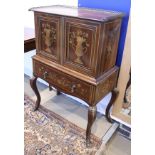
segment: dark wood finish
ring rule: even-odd
[[[120,19],[115,20],[110,22],[105,23],[104,28],[105,26],[105,32],[104,30],[105,34],[104,43],[103,47],[104,47],[106,48],[102,48],[102,51],[101,60],[105,59],[103,60],[105,61],[102,61],[100,66],[98,66],[100,69],[99,75],[103,74],[106,71],[113,67],[115,64],[117,53],[117,48],[119,39],[120,27]]]
[[[54,16],[49,16],[45,14],[41,14],[35,13],[35,17],[36,23],[35,21],[36,25],[35,26],[38,33],[36,34],[37,44],[36,43],[37,54],[38,54],[50,60],[54,61],[59,62],[60,52],[60,17]]]
[[[94,122],[96,118],[96,109],[97,111],[96,106],[93,107],[89,106],[88,111],[88,121],[86,133],[86,146],[89,147],[91,146],[90,136],[91,134],[91,129]]]
[[[90,103],[91,101],[91,92],[92,86],[80,80],[79,79],[72,76],[68,76],[68,74],[66,74],[55,69],[50,66],[48,66],[44,64],[34,60],[33,62],[34,70],[34,75],[41,78],[45,80],[57,89],[67,93],[74,96],[78,97]]]
[[[36,104],[35,103],[34,111],[36,111],[39,107],[41,100],[40,94],[37,88],[36,81],[37,81],[37,77],[32,77],[30,80],[30,84],[32,89],[33,89],[34,92],[37,97]]]
[[[25,27],[24,30],[24,53],[25,53],[36,48],[35,43],[35,36],[34,29],[29,28]]]
[[[82,73],[96,78],[100,77],[103,73],[107,71],[115,65],[117,50],[119,35],[120,31],[121,19],[116,19],[112,21],[102,22],[84,20],[66,17],[57,16],[35,12],[36,41],[37,56],[39,55],[67,67]]]
[[[111,72],[113,73],[108,74],[106,78],[104,79],[106,80],[101,80],[103,81],[99,83],[96,88],[95,103],[97,103],[105,96],[107,95],[105,94],[108,94],[110,90],[113,90],[117,81],[118,71],[119,70],[115,69]]]
[[[52,91],[53,89],[51,85],[49,83],[49,91]],[[58,90],[56,90],[56,93],[57,95],[61,95],[61,92]]]
[[[52,5],[54,6],[37,7],[35,7],[28,10],[32,11],[39,12],[43,14],[45,13],[57,15],[64,16],[73,17],[81,19],[85,19],[97,21],[106,21],[104,22],[118,18],[121,18],[123,15],[123,13],[118,12],[114,11],[110,11],[99,9],[93,9],[78,7],[80,8],[67,6],[57,5]]]
[[[56,93],[57,95],[61,95],[61,92],[57,90]]]
[[[53,89],[51,85],[49,83],[49,91],[52,91]]]
[[[95,51],[97,54],[98,50],[98,46],[99,40],[98,36],[101,26],[101,24],[97,22],[92,21],[88,21],[75,19],[69,18],[65,18],[64,21],[65,32],[64,36],[65,44],[65,50],[64,60],[63,64],[67,67],[68,67],[88,75],[96,75],[96,66],[93,64],[96,64],[96,56],[94,55]]]
[[[112,96],[110,101],[106,109],[106,119],[110,122],[112,123],[112,120],[110,116],[110,110],[112,106],[115,102],[116,98],[117,99],[119,92],[117,89],[113,89],[115,90],[112,90]]]
[[[101,10],[95,10],[83,8],[79,8],[60,6],[52,6],[48,7],[31,8],[34,12],[35,17],[36,49],[37,53],[33,58],[33,73],[35,77],[39,77],[43,79],[47,82],[52,86],[58,90],[57,93],[62,92],[75,96],[87,102],[89,106],[88,113],[88,122],[86,134],[86,143],[89,147],[90,141],[91,128],[96,117],[96,105],[105,95],[111,91],[113,92],[113,96],[106,110],[107,118],[109,118],[109,111],[111,107],[115,97],[115,93],[112,91],[116,85],[118,74],[119,69],[115,64],[121,23],[122,13],[113,12]]]

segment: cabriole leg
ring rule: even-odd
[[[34,92],[37,98],[36,103],[34,109],[35,112],[39,107],[41,99],[40,94],[37,87],[36,83],[37,79],[37,77],[32,77],[30,80],[30,85]]]
[[[88,113],[88,121],[86,135],[86,146],[89,147],[91,143],[90,141],[91,129],[94,122],[96,118],[96,106],[91,107],[93,106],[89,106]]]
[[[56,89],[56,94],[59,95],[61,94],[61,92],[57,90]]]
[[[110,110],[112,106],[117,98],[119,93],[119,91],[115,88],[116,89],[112,90],[112,96],[110,101],[108,105],[107,104],[106,113],[106,119],[110,122],[112,123],[112,120],[110,116]]]
[[[49,91],[52,91],[53,89],[51,85],[49,83]]]

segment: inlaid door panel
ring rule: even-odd
[[[91,75],[95,74],[95,60],[96,60],[93,55],[98,55],[97,54],[98,48],[97,46],[98,40],[97,36],[99,32],[100,26],[100,24],[96,22],[85,21],[74,19],[67,18],[64,20],[65,30],[65,35],[64,33],[65,41],[65,48],[64,61],[64,65],[65,65],[76,70],[84,73],[91,74]]]
[[[60,53],[60,41],[59,37],[60,29],[60,17],[55,16],[41,15],[37,17],[35,18],[37,18],[38,30],[38,48],[37,50],[38,54],[39,54],[47,58],[55,61],[59,61]]]

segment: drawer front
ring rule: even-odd
[[[65,46],[64,65],[85,74],[94,75],[96,71],[95,70],[96,60],[98,49],[99,34],[100,30],[100,26],[101,26],[99,22],[88,21],[86,20],[81,20],[70,18],[65,18],[64,21],[65,35],[64,33]]]
[[[51,60],[59,62],[60,52],[60,32],[60,17],[58,16],[52,16],[47,14],[35,13],[35,21],[36,37],[37,41],[36,39],[37,54],[38,54]]]
[[[106,95],[114,89],[114,87],[116,87],[118,75],[118,69],[115,70],[115,71],[107,76],[105,80],[98,84],[97,88],[96,89],[96,95],[95,95],[96,97],[95,102],[97,103]]]
[[[34,72],[34,76],[35,75],[43,79],[49,83],[56,88],[63,92],[80,98],[87,102],[90,102],[91,97],[90,92],[91,94],[91,85],[88,84],[78,79],[61,72],[57,70],[51,68],[44,64],[37,61],[33,61]]]

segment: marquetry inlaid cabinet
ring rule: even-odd
[[[33,74],[34,76],[30,81],[31,86],[37,97],[35,108],[36,111],[40,104],[41,98],[36,85],[36,81],[38,77],[48,82],[50,86],[55,87],[58,91],[58,95],[61,92],[75,96],[85,101],[89,105],[88,112],[88,121],[86,135],[86,141],[87,147],[90,143],[91,128],[96,117],[96,105],[105,95],[111,91],[113,95],[111,100],[107,107],[106,112],[107,119],[110,121],[109,110],[113,102],[117,95],[117,93],[114,89],[116,85],[119,68],[115,64],[121,24],[122,17],[122,13],[100,10],[96,10],[85,8],[78,8],[62,6],[47,6],[45,7],[38,7],[30,9],[30,10],[34,11],[35,23],[36,49],[36,54],[33,58]]]

